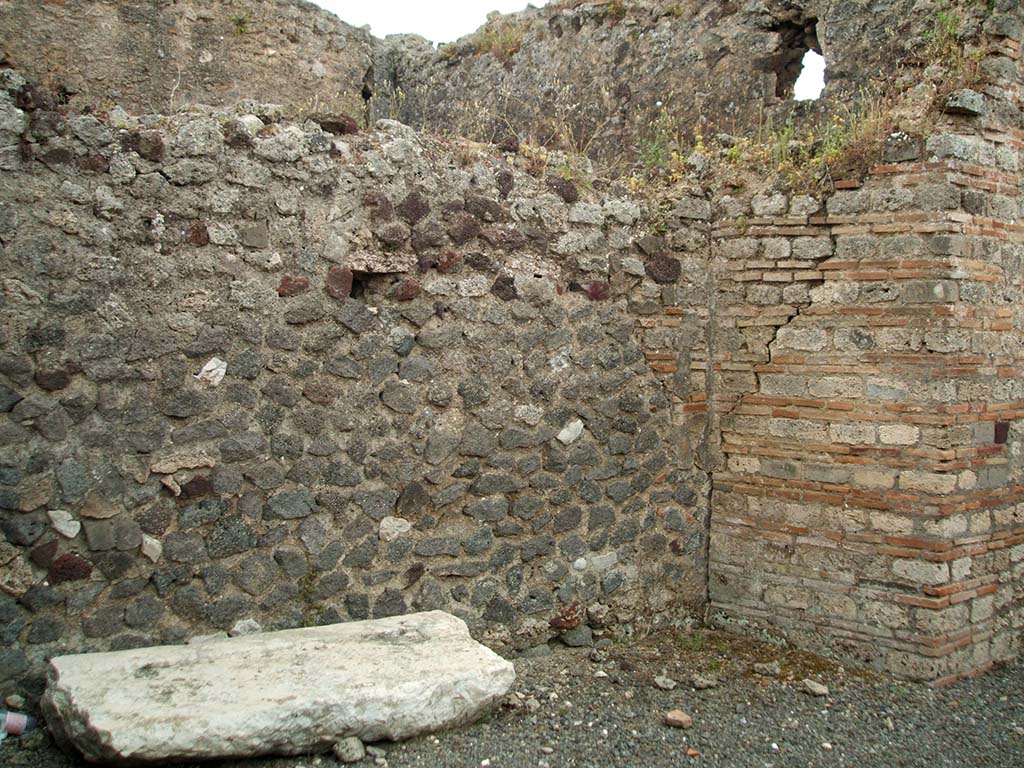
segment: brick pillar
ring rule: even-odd
[[[825,214],[798,221],[784,201],[732,229],[724,221],[718,230],[720,294],[733,298],[727,312],[772,330],[751,390],[718,397],[724,464],[714,475],[710,578],[711,611],[728,625],[772,627],[802,646],[831,648],[898,675],[939,682],[974,673],[1018,652],[1024,620],[1024,442],[1024,348],[1021,343],[1024,234],[1021,215],[1019,46],[1011,39],[994,39],[989,56],[1013,77],[993,78],[984,96],[989,107],[981,114],[943,117],[918,160],[875,168],[863,184],[848,184],[829,198]],[[805,302],[774,302],[773,284],[793,284],[798,274],[813,282]],[[742,270],[733,268],[741,242],[754,238]],[[744,350],[733,332],[733,353],[753,359],[754,344]],[[736,289],[747,278],[755,288]]]

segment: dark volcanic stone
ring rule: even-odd
[[[0,526],[8,542],[20,546],[30,546],[36,542],[46,530],[47,525],[42,516],[33,514],[32,515],[20,514],[4,520]]]
[[[579,192],[575,185],[572,181],[556,176],[549,176],[546,180],[547,185],[565,202],[569,204],[576,203],[579,199]]]
[[[649,258],[645,266],[648,276],[658,284],[668,284],[676,282],[681,275],[681,265],[678,260],[668,256],[659,254]]]
[[[501,274],[495,280],[491,288],[491,293],[505,301],[511,301],[518,298],[518,293],[512,276],[507,274]]]
[[[415,520],[432,511],[433,505],[431,497],[422,484],[414,481],[406,486],[399,496],[396,506],[397,514],[404,518]]]
[[[10,412],[16,404],[20,402],[23,398],[19,393],[4,384],[0,383],[0,413]]]
[[[58,391],[66,388],[71,382],[71,375],[68,370],[60,369],[41,369],[36,372],[35,376],[35,380],[38,386],[47,391]]]
[[[384,618],[392,616],[402,615],[409,610],[403,596],[398,590],[390,589],[386,591],[375,601],[373,611],[373,618]]]
[[[244,552],[256,546],[257,538],[255,531],[243,523],[241,517],[237,515],[231,515],[218,521],[207,536],[207,550],[212,558],[221,558]]]
[[[33,620],[26,638],[26,642],[30,644],[39,644],[53,642],[59,639],[63,633],[65,628],[63,622],[58,618],[51,616],[41,616]]]
[[[265,506],[263,514],[264,519],[294,519],[306,517],[315,512],[317,508],[316,503],[311,493],[307,489],[298,488],[282,491],[274,495]]]

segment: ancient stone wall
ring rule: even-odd
[[[958,91],[921,125],[929,136],[889,135],[886,162],[817,196],[782,191],[781,179],[716,187],[714,179],[686,179],[653,198],[593,175],[584,159],[426,137],[388,119],[366,134],[334,115],[299,124],[281,121],[281,108],[250,101],[230,112],[196,107],[169,116],[81,113],[7,70],[0,87],[0,499],[4,689],[38,692],[39,661],[48,654],[181,641],[252,619],[270,629],[443,607],[465,617],[476,636],[496,646],[524,648],[560,635],[570,643],[708,614],[726,626],[779,632],[803,645],[830,649],[907,677],[941,681],[985,668],[1019,649],[1024,559],[1020,305],[1024,256],[1020,187],[1022,19],[993,6],[979,34],[978,89]]]
[[[3,90],[0,213],[3,285],[0,414],[3,590],[3,677],[32,687],[43,655],[187,640],[252,618],[268,629],[443,608],[465,617],[476,635],[498,646],[530,646],[565,631],[578,644],[616,624],[642,627],[680,617],[704,604],[709,478],[696,459],[705,430],[678,422],[673,405],[690,397],[689,358],[706,340],[675,307],[673,322],[647,328],[647,307],[693,299],[677,261],[636,244],[645,235],[643,206],[611,189],[591,190],[559,177],[533,178],[484,147],[419,139],[405,126],[384,123],[382,133],[340,138],[316,125],[275,124],[265,110],[185,114],[116,126],[89,115],[18,109],[34,91],[6,71]],[[202,370],[215,358],[227,364],[223,379]]]

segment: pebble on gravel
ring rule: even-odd
[[[664,724],[673,728],[686,729],[690,728],[693,723],[692,717],[679,709],[667,712],[664,716]]]
[[[359,738],[355,737],[348,737],[334,744],[334,754],[338,761],[342,763],[352,763],[360,761],[365,757],[366,752],[363,744]]]
[[[654,685],[661,690],[670,691],[674,689],[677,685],[676,681],[666,676],[656,676],[654,679]]]
[[[693,688],[697,690],[704,690],[716,687],[720,683],[715,675],[694,674],[690,681]]]
[[[757,674],[768,677],[778,677],[781,673],[781,664],[777,661],[766,663],[755,663],[753,666],[753,671]]]
[[[828,687],[816,681],[809,679],[804,679],[801,683],[801,689],[805,692],[811,695],[821,697],[826,696],[830,693]]]

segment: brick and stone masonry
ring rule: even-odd
[[[905,676],[937,682],[984,669],[1019,649],[1024,555],[1021,454],[1020,299],[1024,249],[1020,220],[1020,26],[991,20],[984,92],[960,102],[921,144],[893,137],[889,163],[825,196],[678,194],[658,211],[617,185],[577,173],[575,182],[483,145],[424,137],[393,121],[356,136],[328,120],[284,123],[278,109],[250,101],[232,112],[198,108],[170,116],[75,113],[9,70],[0,74],[0,524],[0,637],[0,687],[38,694],[42,659],[53,654],[179,642],[251,619],[270,629],[443,608],[466,618],[475,636],[496,647],[523,648],[554,638],[587,645],[595,634],[656,627],[705,614],[730,627],[768,629]]]
[[[842,184],[821,210],[809,201],[780,197],[755,199],[744,222],[721,220],[713,242],[720,295],[732,298],[721,322],[727,333],[743,334],[743,343],[715,360],[721,383],[717,395],[724,465],[714,473],[710,593],[713,611],[733,627],[748,622],[777,628],[800,644],[832,648],[901,675],[940,682],[983,669],[1019,651],[1022,623],[1021,575],[1024,570],[1024,530],[1019,437],[1024,395],[1021,373],[1021,272],[1024,238],[1020,215],[1020,114],[1019,41],[996,35],[987,53],[988,71],[1009,74],[991,79],[982,113],[956,109],[924,145],[907,151],[900,136],[891,137],[896,162],[875,168],[863,183]]]

